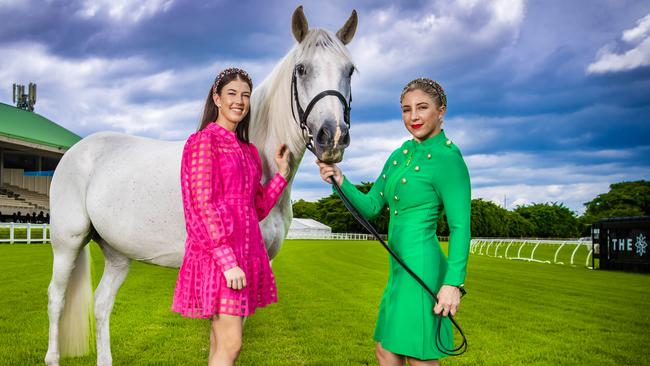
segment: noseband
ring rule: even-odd
[[[298,66],[296,66],[293,71],[291,80],[292,98],[291,103],[292,115],[294,119],[298,124],[301,129],[302,136],[305,143],[306,147],[316,155],[313,144],[313,134],[308,125],[307,124],[307,119],[314,106],[323,98],[327,96],[336,96],[341,102],[344,108],[344,119],[349,131],[350,125],[350,114],[352,98],[351,87],[350,90],[350,96],[348,101],[338,90],[326,90],[321,92],[311,99],[305,110],[301,107],[298,94],[297,83],[297,72]],[[296,121],[296,114],[294,110],[294,100],[297,110],[298,118]]]

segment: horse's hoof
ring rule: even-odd
[[[45,360],[45,364],[48,366],[59,366],[59,354],[54,352],[48,352],[46,355]]]

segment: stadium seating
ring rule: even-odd
[[[23,169],[18,169],[4,168],[3,183],[0,189],[0,211],[5,215],[10,215],[19,211],[23,214],[39,213],[41,210],[45,213],[49,213],[49,198],[47,194],[51,180],[51,176],[26,176]]]
[[[10,195],[12,195],[14,200],[28,204],[30,208],[38,213],[38,211],[49,211],[50,207],[50,199],[46,195],[8,184],[5,183],[0,191],[0,193],[6,192]]]

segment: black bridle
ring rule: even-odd
[[[307,119],[315,104],[321,99],[327,96],[337,96],[344,106],[344,119],[349,131],[350,123],[350,113],[352,98],[351,89],[349,101],[337,90],[326,90],[316,95],[309,103],[306,110],[303,111],[299,101],[297,88],[296,75],[298,67],[297,65],[293,71],[291,83],[292,95],[291,105],[293,118],[299,125],[307,149],[311,151],[314,155],[318,157],[313,146],[313,135],[307,124]],[[352,204],[342,191],[333,176],[329,176],[330,180],[341,198],[345,206],[357,221],[376,238],[389,253],[406,271],[432,298],[434,303],[438,303],[436,295],[419,276],[415,274],[391,248],[386,244],[377,231],[358,211]],[[442,341],[441,335],[442,313],[438,318],[436,329],[435,344],[436,348],[442,353],[449,356],[456,356],[460,355],[466,351],[468,343],[465,335],[461,328],[451,314],[447,316],[463,338],[460,345],[451,349],[447,349]],[[297,107],[298,115],[297,121],[293,105],[294,101]]]
[[[306,110],[301,107],[298,94],[297,83],[297,71],[300,65],[297,65],[293,70],[291,82],[292,96],[291,101],[292,115],[294,119],[300,127],[303,139],[308,150],[309,150],[317,156],[313,144],[313,135],[307,123],[307,118],[318,101],[327,96],[335,96],[342,102],[344,109],[344,119],[349,131],[350,125],[350,114],[352,99],[351,88],[348,101],[338,90],[326,90],[321,92],[312,98],[308,104]],[[294,108],[294,102],[295,102],[298,115],[298,119],[296,119],[296,114]]]

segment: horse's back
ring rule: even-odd
[[[77,236],[87,236],[91,234],[91,225],[86,208],[86,194],[98,157],[105,148],[106,140],[120,134],[108,132],[99,132],[85,137],[72,146],[61,158],[53,174],[49,192],[50,202],[50,221],[54,246],[65,243],[66,238]]]
[[[180,162],[184,141],[165,141],[113,132],[100,132],[88,136],[77,143],[69,150],[55,173],[61,182],[74,182],[74,188],[52,190],[52,194],[77,201],[77,209],[85,212],[95,231],[103,240],[117,250],[132,258],[166,266],[178,266],[182,257],[185,236],[183,210],[180,189]]]

